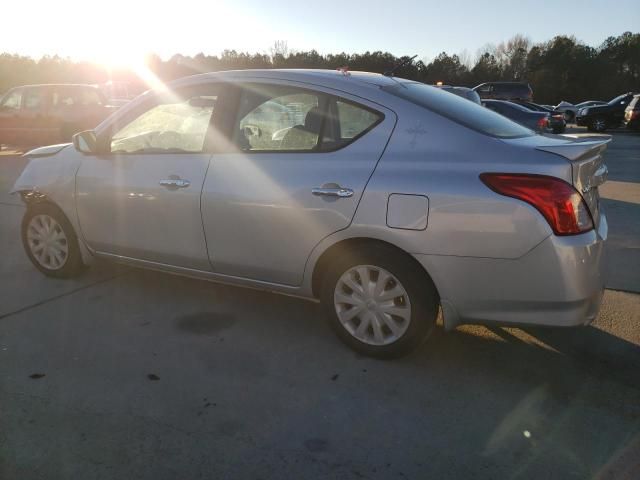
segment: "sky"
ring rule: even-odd
[[[556,35],[571,35],[591,46],[599,46],[606,37],[629,31],[640,32],[640,0],[593,1],[505,0],[478,1],[468,0],[368,0],[323,0],[316,2],[301,0],[185,0],[165,2],[141,0],[111,0],[93,3],[75,0],[3,1],[0,31],[0,51],[36,57],[55,54],[76,59],[126,65],[148,53],[155,53],[166,59],[176,53],[190,56],[198,53],[217,54],[226,49],[263,53],[268,53],[276,40],[286,41],[289,49],[302,50],[316,49],[321,53],[388,51],[396,55],[418,55],[420,59],[430,60],[443,50],[451,54],[465,51],[472,59],[484,45],[499,43],[520,32],[535,42],[547,41]]]

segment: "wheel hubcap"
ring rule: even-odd
[[[594,122],[594,126],[596,130],[600,130],[603,129],[604,125],[604,121],[600,119]]]
[[[351,268],[340,277],[335,288],[334,297],[334,305],[338,318],[345,329],[353,336],[364,343],[377,346],[390,344],[396,341],[406,332],[411,320],[411,307],[408,294],[398,279],[385,269],[369,265],[360,265]]]
[[[58,270],[64,266],[68,257],[68,240],[61,226],[52,216],[41,214],[33,217],[29,223],[27,229],[27,240],[30,251],[38,263],[45,268],[51,270]]]

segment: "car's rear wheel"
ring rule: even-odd
[[[22,240],[25,251],[33,264],[45,275],[61,278],[67,278],[77,275],[82,271],[83,265],[76,235],[69,221],[59,208],[49,203],[42,203],[29,206],[23,218],[22,225]]]
[[[435,287],[424,271],[410,259],[388,248],[371,246],[344,255],[337,259],[325,276],[321,294],[321,298],[328,320],[342,341],[361,354],[382,358],[397,357],[408,353],[421,344],[432,331],[436,320],[439,302]]]
[[[589,129],[596,132],[601,132],[605,131],[607,127],[606,120],[604,117],[596,117],[591,121]]]

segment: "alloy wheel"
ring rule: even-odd
[[[597,131],[603,131],[605,128],[605,120],[601,118],[598,118],[594,120],[593,125],[593,129]]]

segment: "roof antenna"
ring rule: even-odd
[[[395,66],[390,70],[384,72],[383,74],[384,76],[393,77],[394,73],[400,68],[406,65],[411,63],[418,55],[415,55],[411,57],[406,59]]]

